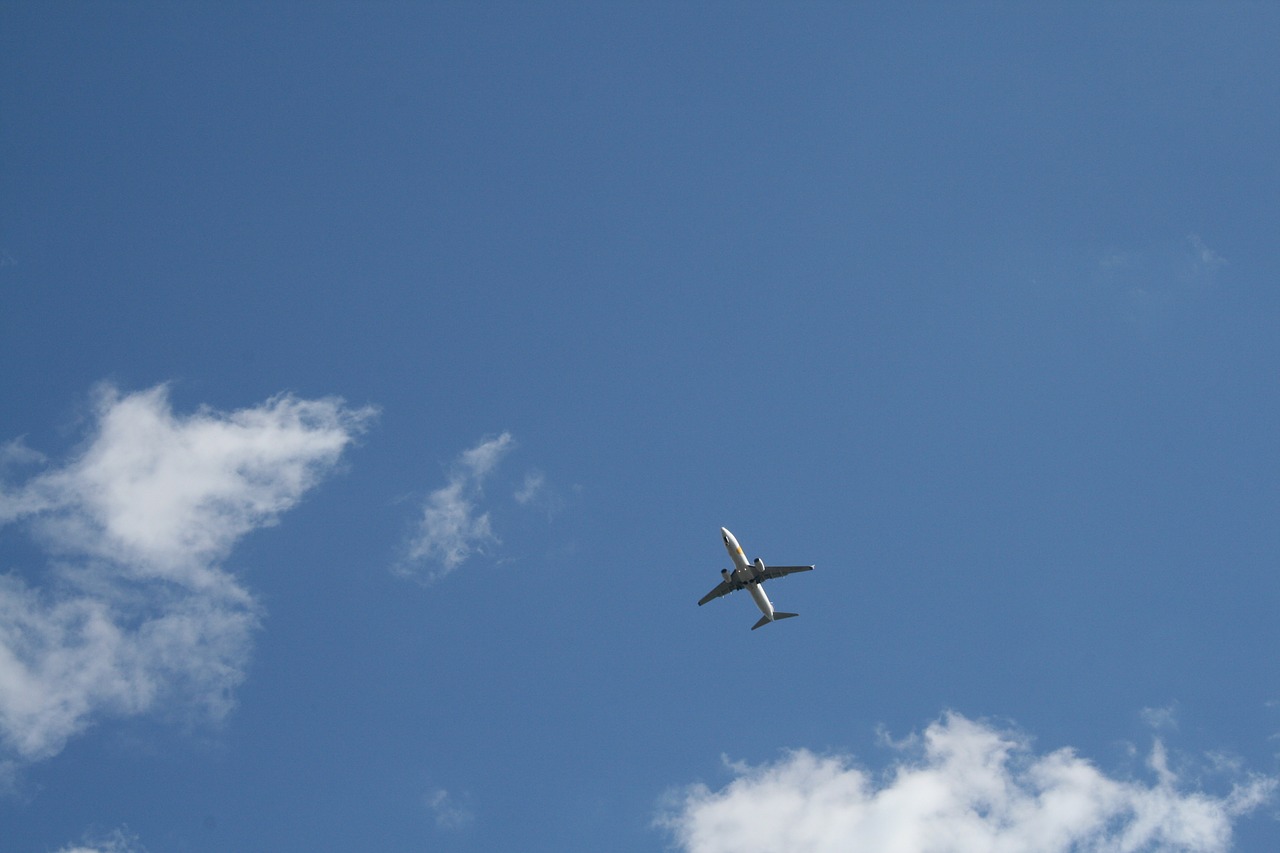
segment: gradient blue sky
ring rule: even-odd
[[[1113,798],[1099,825],[1065,822],[1062,837],[1086,850],[1115,839],[1159,800],[1165,829],[1141,843],[1198,850],[1279,848],[1280,649],[1280,287],[1280,10],[1272,4],[448,4],[8,3],[0,5],[0,844],[18,851],[433,850],[654,850],[924,848],[909,779],[931,774],[956,798],[934,849],[979,850],[1020,826],[994,819],[972,847],[956,827],[1045,792],[1044,761],[1078,761]],[[775,605],[803,616],[751,633],[756,612],[743,594],[695,607],[727,562],[716,531],[723,525],[766,562],[816,562],[816,572],[768,584]],[[1004,793],[975,795],[957,756],[991,756]],[[1059,849],[1036,836],[1005,835],[1015,848]],[[1206,830],[1193,844],[1169,828],[1183,820]],[[823,772],[842,792],[816,802]]]

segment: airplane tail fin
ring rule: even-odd
[[[768,616],[763,616],[752,627],[752,631],[770,622],[797,616],[800,614],[794,613],[779,612],[775,611],[771,620]]]

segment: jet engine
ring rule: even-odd
[[[764,578],[766,571],[766,567],[762,559],[763,558],[756,558],[753,568],[754,577],[758,578]]]
[[[730,573],[727,569],[722,569],[721,573],[723,578],[725,582],[731,582],[732,580]]]

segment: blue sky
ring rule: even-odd
[[[6,849],[37,851],[416,850],[1270,850],[1280,844],[1280,628],[1278,624],[1280,217],[1280,12],[1266,4],[904,4],[6,4],[0,7],[0,616],[0,825]],[[752,632],[756,611],[741,594],[695,607],[726,565],[719,526],[768,563],[816,563],[815,572],[769,583],[773,603],[802,617]]]

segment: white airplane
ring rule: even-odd
[[[775,611],[762,586],[765,580],[783,577],[793,573],[812,570],[815,566],[782,566],[766,567],[762,559],[757,558],[753,565],[748,561],[740,545],[732,533],[725,528],[721,528],[722,539],[735,565],[734,571],[721,570],[723,581],[698,602],[699,606],[737,590],[745,588],[749,590],[756,604],[764,615],[752,627],[752,631],[773,621],[797,616],[798,614]]]

